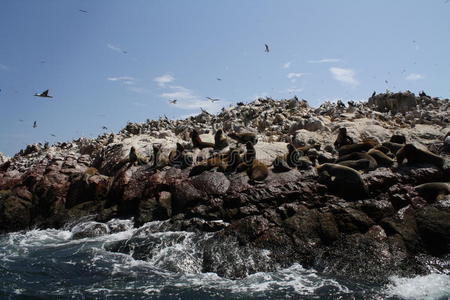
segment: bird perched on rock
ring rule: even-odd
[[[45,91],[41,93],[37,93],[33,96],[48,98],[53,98],[53,97],[48,95],[49,91],[50,90],[45,90]]]

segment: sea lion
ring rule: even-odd
[[[286,156],[277,156],[273,162],[272,164],[273,168],[273,172],[279,173],[283,172],[287,172],[291,170],[291,168],[288,164],[286,160]]]
[[[348,200],[356,200],[365,198],[368,194],[367,188],[360,175],[355,169],[337,164],[326,163],[316,167],[320,175],[324,173],[331,178],[328,185],[330,191]]]
[[[243,133],[229,133],[228,136],[229,137],[235,140],[240,143],[244,144],[248,142],[250,142],[254,145],[256,145],[258,141],[256,134],[252,133],[245,132]]]
[[[344,145],[338,149],[339,157],[353,152],[366,152],[372,148],[377,145],[375,141],[371,140],[370,140],[365,141],[360,143]]]
[[[224,160],[226,160],[226,163],[222,164],[220,168],[219,166],[219,171],[229,173],[235,171],[237,168],[242,162],[242,158],[241,158],[239,153],[236,149],[232,149]]]
[[[214,148],[214,144],[212,143],[207,142],[203,142],[200,137],[198,132],[194,129],[191,133],[191,140],[194,148],[204,149],[205,148]]]
[[[254,145],[252,142],[248,141],[247,143],[246,141],[246,152],[243,157],[243,162],[248,163],[246,164],[251,164],[251,163],[256,157],[256,150],[254,149]]]
[[[294,168],[301,166],[302,162],[301,163],[300,159],[303,155],[303,152],[294,147],[291,143],[287,145],[288,153],[286,156],[286,161],[289,166],[289,167]]]
[[[247,169],[247,174],[249,178],[249,183],[255,183],[263,181],[268,177],[268,167],[263,163],[255,159],[254,159]]]
[[[378,145],[373,148],[374,149],[378,150],[389,156],[388,154],[392,153],[391,152],[389,148],[385,146],[381,145]]]
[[[168,157],[169,163],[170,165],[184,169],[192,165],[193,162],[191,157],[185,154],[185,151],[184,146],[179,143],[176,144],[176,149],[171,151],[169,154],[169,159]]]
[[[334,143],[335,148],[336,150],[340,148],[345,145],[347,145],[354,144],[353,139],[347,135],[347,129],[344,127],[340,127],[339,130],[338,135]]]
[[[143,165],[148,163],[147,159],[141,156],[137,152],[133,145],[130,149],[129,156],[129,161],[130,165]]]
[[[355,160],[365,159],[369,161],[369,169],[367,170],[375,170],[378,166],[378,164],[376,160],[366,152],[354,152],[342,156],[337,159],[336,162],[337,163],[344,161]]]
[[[419,194],[421,196],[429,202],[431,203],[442,198],[446,195],[450,195],[450,183],[444,182],[434,182],[430,183],[426,183],[414,187]]]
[[[390,152],[395,154],[400,149],[404,146],[404,144],[400,144],[391,142],[383,142],[381,145],[384,147],[388,148],[390,151]]]
[[[376,149],[370,149],[367,153],[374,158],[377,162],[378,166],[384,166],[389,167],[393,165],[394,161],[395,160],[391,158],[385,154],[381,151]]]
[[[427,163],[432,164],[438,167],[442,168],[444,164],[444,160],[443,158],[428,151],[419,149],[412,144],[406,144],[397,152],[396,156],[398,164],[402,164],[405,158],[407,159],[408,163]]]
[[[356,170],[368,171],[370,168],[370,161],[367,159],[359,159],[357,160],[349,160],[337,162],[337,164],[344,166],[346,166]]]
[[[216,133],[214,138],[215,142],[214,147],[216,150],[221,150],[228,146],[228,142],[226,138],[226,137],[223,136],[223,131],[222,129],[218,129]]]
[[[390,142],[400,144],[405,144],[406,142],[406,137],[404,135],[400,134],[395,134],[391,136],[390,141]]]

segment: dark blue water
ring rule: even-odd
[[[240,280],[231,280],[222,278],[213,273],[201,273],[202,261],[201,250],[197,246],[199,239],[209,238],[210,234],[202,235],[184,232],[152,232],[152,241],[158,241],[152,250],[151,258],[146,261],[132,259],[131,255],[111,252],[106,250],[111,243],[128,239],[139,230],[131,228],[131,221],[118,221],[125,231],[93,238],[73,240],[73,229],[61,230],[35,230],[0,236],[0,299],[7,299],[212,299],[382,299],[448,299],[450,295],[450,276],[435,274],[413,278],[391,278],[391,284],[384,286],[370,286],[322,276],[313,270],[308,270],[298,265],[272,272],[254,274]]]

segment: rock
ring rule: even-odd
[[[368,104],[374,107],[378,111],[382,112],[386,112],[390,111],[394,114],[398,112],[402,113],[412,110],[416,110],[417,101],[415,95],[408,91],[403,93],[384,93],[375,95],[368,99]]]
[[[210,172],[208,171],[192,178],[192,182],[193,186],[199,190],[203,191],[208,194],[215,195],[220,195],[225,194],[230,186],[230,182],[226,176],[222,173],[218,172]]]
[[[415,215],[417,222],[417,228],[420,236],[424,243],[427,250],[434,255],[440,256],[438,255],[448,254],[450,251],[450,211],[443,211],[433,207],[427,207],[417,211]]]
[[[85,223],[82,223],[77,225],[71,230],[72,234],[72,239],[76,239],[89,238],[100,236],[107,234],[111,231],[110,230],[107,224],[96,222],[89,222]]]

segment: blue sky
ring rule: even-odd
[[[100,0],[59,1],[55,0],[1,0],[0,8],[0,151],[10,156],[30,143],[63,141],[83,136],[94,137],[101,133],[103,125],[116,132],[129,121],[139,122],[165,115],[171,118],[183,117],[200,111],[200,107],[212,112],[237,101],[250,101],[260,96],[287,98],[295,94],[316,106],[326,100],[344,99],[365,100],[373,91],[398,90],[424,91],[433,96],[450,97],[450,4],[448,0],[424,1],[403,0],[351,1],[274,1],[262,0],[234,1],[136,0],[132,1]],[[55,97],[51,100],[32,96],[46,89]],[[222,99],[214,104],[207,101],[206,96]],[[270,53],[263,52],[265,42],[270,46]],[[179,101],[174,105],[167,102],[175,98]],[[37,128],[32,128],[33,121],[37,121]]]

